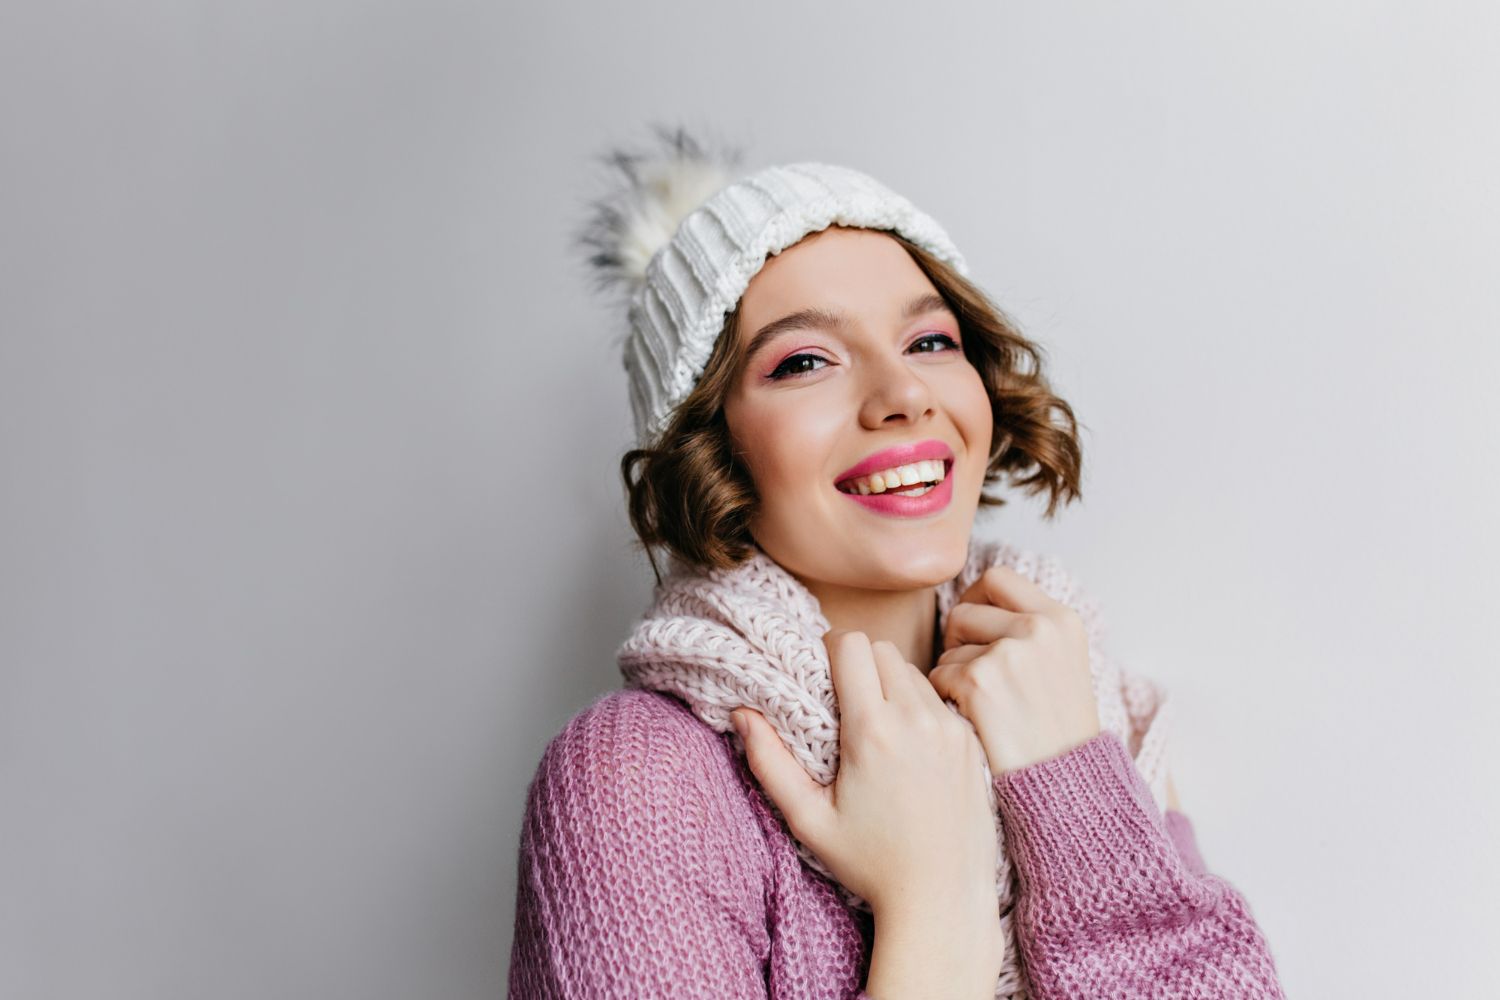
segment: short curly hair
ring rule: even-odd
[[[661,547],[680,565],[702,569],[729,568],[745,560],[755,546],[748,527],[759,499],[749,472],[733,452],[722,403],[740,366],[737,305],[727,316],[704,371],[688,397],[674,409],[668,424],[647,446],[628,450],[620,460],[630,521],[659,584],[663,576],[653,551]],[[879,230],[899,242],[933,283],[959,321],[964,353],[980,374],[991,401],[994,427],[985,484],[995,483],[1008,474],[1011,483],[1031,494],[1049,493],[1045,517],[1053,518],[1061,505],[1081,498],[1082,455],[1078,422],[1070,405],[1053,392],[1044,373],[1046,351],[1020,333],[1016,324],[975,285],[945,263],[892,230]],[[1006,499],[981,491],[980,508],[1005,506]]]

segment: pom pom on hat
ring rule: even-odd
[[[647,266],[654,255],[670,241],[681,221],[718,191],[730,184],[739,173],[744,154],[738,147],[702,140],[680,125],[674,128],[659,124],[651,126],[661,148],[645,149],[611,148],[598,156],[610,174],[614,184],[608,192],[589,201],[585,220],[574,236],[575,244],[585,252],[596,292],[622,287],[625,299],[633,297],[645,283]]]

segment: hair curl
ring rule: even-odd
[[[732,567],[747,558],[755,545],[748,528],[759,499],[748,470],[734,455],[722,403],[739,368],[738,305],[729,313],[703,373],[687,398],[676,407],[667,426],[648,446],[627,450],[620,462],[631,524],[659,582],[663,578],[653,550],[662,547],[677,564],[703,569]],[[1044,373],[1046,350],[1021,334],[1016,323],[975,285],[939,259],[894,231],[880,230],[899,242],[933,283],[959,321],[964,353],[980,374],[991,401],[994,429],[984,484],[998,483],[1003,477],[1029,494],[1049,493],[1044,518],[1054,518],[1060,506],[1081,498],[1082,454],[1078,422],[1070,405],[1053,392]],[[1009,501],[981,490],[980,509],[1002,507]]]

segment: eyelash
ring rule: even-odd
[[[765,377],[770,381],[780,381],[812,373],[818,369],[812,369],[781,374],[790,363],[800,358],[808,358],[827,362],[822,356],[806,353],[799,353],[787,357],[770,373]],[[954,351],[959,349],[959,344],[951,336],[941,333],[936,333],[923,336],[913,343],[913,347],[931,340],[939,340],[946,341]],[[940,353],[923,351],[918,353]]]

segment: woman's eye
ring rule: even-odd
[[[798,367],[797,362],[829,362],[820,356],[806,353],[798,353],[785,358],[767,377],[772,380],[781,380],[811,373],[819,369],[808,367]],[[941,333],[924,335],[914,342],[911,349],[917,353],[935,353],[939,350],[917,350],[921,345],[940,342],[946,344],[948,350],[961,350],[960,345],[951,336]]]
[[[796,371],[789,370],[793,363],[801,359],[813,361],[824,361],[828,360],[816,355],[801,353],[785,358],[767,377],[771,379],[779,380],[784,378],[808,373],[817,369],[806,368]]]
[[[919,345],[927,342],[942,341],[947,343],[950,349],[958,349],[959,345],[953,338],[945,334],[940,333],[927,335],[920,338],[913,344],[913,349]],[[933,353],[929,351],[918,353]]]

